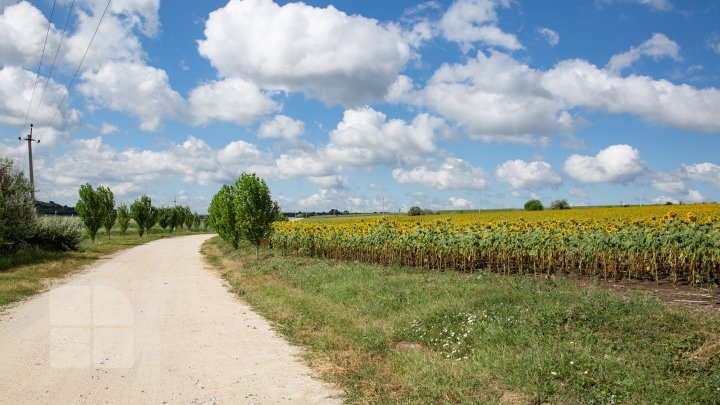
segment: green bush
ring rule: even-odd
[[[537,211],[545,209],[542,203],[542,202],[536,199],[534,199],[526,202],[524,206],[524,209],[528,211]]]
[[[563,199],[559,199],[554,201],[551,203],[550,209],[555,210],[569,209],[571,208],[567,200]]]
[[[13,160],[6,158],[0,158],[0,252],[10,252],[15,251],[25,245],[27,241],[34,233],[36,218],[36,213],[31,192],[32,188],[24,173],[13,169]]]
[[[35,234],[28,240],[28,244],[32,245],[44,250],[53,250],[58,251],[77,250],[85,235],[83,224],[75,218],[71,218],[51,216],[44,216],[38,218],[36,223]]]

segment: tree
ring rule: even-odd
[[[423,211],[421,207],[415,206],[414,206],[409,209],[408,214],[410,216],[415,216],[422,215]]]
[[[35,230],[37,217],[32,194],[32,187],[23,172],[13,170],[13,161],[8,158],[0,158],[0,251],[7,252],[17,250],[34,234]]]
[[[194,220],[193,214],[189,206],[184,206],[183,208],[182,206],[183,214],[183,222],[185,226],[189,231],[190,229],[191,231]]]
[[[235,199],[236,217],[236,226],[242,238],[254,244],[256,248],[256,259],[259,259],[259,250],[260,244],[270,236],[273,230],[272,224],[280,214],[279,204],[271,199],[270,191],[264,180],[253,174],[243,173],[236,183],[237,193],[237,199]]]
[[[157,207],[152,207],[154,206],[150,205],[149,215],[145,224],[145,229],[148,235],[151,233],[151,229],[157,224],[159,217],[159,211]]]
[[[75,209],[86,228],[90,237],[94,242],[98,230],[102,227],[105,217],[105,207],[102,193],[93,189],[93,187],[88,183],[80,186],[79,193],[80,200],[76,204]]]
[[[200,215],[197,212],[193,214],[193,227],[198,230],[200,229],[201,221],[202,223]]]
[[[114,195],[109,187],[98,186],[97,191],[96,191],[100,196],[103,207],[103,225],[106,231],[109,239],[110,237],[110,233],[117,219],[117,211],[115,210]]]
[[[125,203],[121,203],[116,210],[117,214],[117,220],[120,230],[123,235],[125,234],[129,225],[130,220],[130,216],[127,205]]]
[[[151,198],[144,194],[140,199],[133,202],[130,207],[130,215],[135,222],[136,222],[138,234],[141,238],[147,229],[147,224],[152,221],[151,217],[153,214]]]
[[[240,240],[240,234],[236,225],[236,210],[234,201],[237,188],[223,185],[219,191],[214,196],[208,210],[209,213],[208,222],[223,239],[232,244],[233,248],[237,248]]]
[[[182,228],[185,221],[185,210],[180,206],[176,206],[174,207],[173,208],[173,228]]]
[[[163,230],[164,233],[166,229],[170,224],[172,215],[171,209],[166,207],[162,207],[158,209],[158,223]]]
[[[567,200],[563,199],[557,199],[559,200],[554,200],[551,204],[550,209],[555,210],[569,209],[571,208]]]
[[[528,211],[537,211],[545,209],[542,203],[542,202],[536,199],[534,199],[526,202],[524,206],[524,209]]]

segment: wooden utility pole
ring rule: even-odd
[[[34,177],[33,166],[32,147],[32,143],[35,142],[39,143],[41,140],[36,140],[32,138],[33,124],[30,124],[30,134],[24,139],[21,137],[19,137],[19,140],[24,140],[28,142],[29,167],[29,172],[31,187],[31,191],[33,202],[35,202],[35,194]]]

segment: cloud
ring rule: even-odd
[[[478,42],[485,45],[502,47],[511,50],[521,49],[522,46],[515,35],[504,32],[497,26],[498,19],[496,8],[501,6],[506,8],[510,6],[510,0],[456,0],[443,16],[438,24],[444,38],[450,41],[458,42],[465,53],[471,49],[473,44]]]
[[[383,99],[390,86],[411,56],[411,50],[398,26],[390,24],[384,25],[375,20],[356,15],[350,16],[332,7],[318,8],[301,3],[292,3],[280,6],[269,0],[231,0],[227,5],[211,13],[205,25],[205,39],[198,41],[199,52],[225,77],[237,77],[253,81],[260,87],[301,92],[330,104],[357,106],[365,102]]]
[[[464,126],[472,138],[486,140],[526,143],[536,142],[533,134],[547,134],[571,131],[574,124],[570,115],[564,110],[565,105],[561,100],[556,100],[550,92],[542,86],[543,74],[515,60],[508,55],[492,51],[489,56],[479,51],[477,57],[464,64],[444,65],[437,70],[416,99],[446,117]]]
[[[670,0],[595,0],[595,4],[599,6],[616,2],[628,2],[635,3],[646,6],[655,11],[671,11],[674,7]]]
[[[430,164],[419,166],[411,169],[397,168],[391,172],[396,181],[402,184],[416,184],[435,189],[442,190],[483,190],[488,186],[485,177],[485,172],[480,168],[474,167],[469,163],[460,159],[454,158],[447,158],[442,165]]]
[[[261,138],[280,138],[291,139],[296,138],[303,134],[304,130],[304,123],[300,120],[296,120],[284,115],[275,115],[272,120],[268,121],[262,123],[258,131],[258,136]]]
[[[543,27],[541,27],[537,29],[537,31],[551,46],[554,46],[558,44],[560,40],[560,38],[559,34],[555,31],[549,28]]]
[[[0,16],[0,56],[0,65],[23,67],[35,66],[39,62],[46,36],[48,23],[42,12],[28,2],[23,1],[6,7]],[[47,58],[57,46],[60,37],[52,25],[51,27],[46,48],[46,56]],[[4,6],[0,2],[0,12]]]
[[[652,199],[651,202],[654,204],[664,204],[667,202],[672,202],[673,204],[686,203],[701,203],[707,201],[707,197],[703,195],[703,194],[696,190],[688,190],[687,192],[681,195],[676,197],[666,196],[659,196]]]
[[[706,48],[710,49],[710,50],[719,55],[720,55],[720,35],[718,32],[714,32],[708,36],[706,40]]]
[[[271,158],[258,150],[256,146],[240,140],[231,142],[221,149],[212,149],[202,140],[189,135],[182,143],[169,145],[167,149],[159,151],[132,149],[118,150],[104,143],[101,137],[75,140],[72,144],[71,150],[61,159],[55,159],[52,165],[46,169],[46,178],[51,179],[55,184],[75,186],[86,182],[114,184],[123,183],[130,188],[145,187],[149,184],[168,181],[173,176],[177,176],[185,182],[203,185],[234,180],[242,171],[247,171],[252,164],[271,164]]]
[[[526,162],[522,160],[508,160],[496,168],[496,175],[499,181],[510,184],[513,189],[523,189],[525,188],[536,189],[553,186],[558,186],[563,183],[561,177],[553,171],[550,164],[540,161],[530,162]]]
[[[652,57],[655,61],[664,58],[670,58],[676,61],[680,61],[680,48],[677,43],[661,33],[654,33],[651,38],[645,41],[637,47],[631,47],[630,50],[620,54],[613,55],[605,68],[614,73],[619,73],[623,70],[629,67],[636,61],[644,56]]]
[[[134,33],[131,25],[126,25],[120,16],[110,14],[106,15],[96,36],[92,43],[91,52],[85,53],[98,24],[102,11],[96,9],[91,11],[87,10],[78,11],[78,26],[75,32],[63,41],[64,57],[69,69],[75,70],[84,56],[83,69],[98,69],[108,62],[140,63],[146,58],[140,40]],[[95,7],[101,2],[94,2]]]
[[[119,128],[115,125],[110,124],[106,123],[103,123],[99,130],[102,135],[106,135],[114,133],[119,131]]]
[[[309,181],[323,188],[328,189],[348,189],[348,177],[343,175],[330,175],[328,176],[312,176],[308,178]]]
[[[450,197],[448,200],[453,208],[465,209],[469,208],[473,207],[472,206],[471,202],[465,199],[457,197]]]
[[[543,75],[541,85],[557,100],[565,104],[567,108],[582,107],[618,114],[627,113],[639,116],[650,122],[692,131],[713,132],[720,131],[720,123],[717,119],[718,111],[717,107],[720,103],[720,91],[716,88],[698,89],[684,84],[676,85],[666,80],[654,80],[645,76],[620,77],[606,70],[602,70],[584,60],[565,60]]]
[[[185,102],[181,96],[170,87],[168,76],[164,70],[137,63],[117,62],[108,62],[99,69],[85,72],[82,76],[83,82],[78,87],[78,91],[98,106],[128,113],[139,118],[141,122],[140,129],[147,131],[154,131],[159,128],[161,120],[166,118],[181,119],[185,106]]]
[[[20,127],[24,124],[30,103],[35,82],[36,74],[18,67],[4,66],[0,71],[0,124]],[[38,85],[29,116],[30,121],[35,118],[34,122],[38,128],[49,125],[54,115],[53,127],[57,129],[64,129],[79,122],[79,114],[77,110],[61,108],[56,117],[57,105],[67,90],[64,86],[51,79],[48,83],[45,96],[42,100],[42,105],[38,105],[40,98],[39,92],[46,81],[42,80]]]
[[[707,183],[719,188],[720,188],[720,165],[713,163],[705,162],[707,163],[701,163],[681,166],[680,171],[682,175],[686,176],[689,180]]]
[[[569,157],[565,162],[564,169],[567,174],[577,180],[584,183],[621,183],[625,184],[632,181],[646,170],[645,164],[640,158],[640,154],[638,150],[628,145],[613,145],[602,150],[595,156],[585,156],[574,154]]]
[[[237,78],[231,78],[204,84],[192,90],[189,97],[190,112],[196,125],[203,125],[213,120],[226,121],[241,125],[247,125],[257,121],[266,115],[280,110],[280,106],[266,93],[262,91],[251,82]]]
[[[654,179],[651,184],[653,188],[661,192],[673,194],[679,194],[687,192],[687,186],[683,180],[675,176],[669,175],[671,176],[663,176],[659,178]]]
[[[257,171],[273,178],[287,179],[308,176],[318,178],[336,174],[338,170],[337,166],[330,164],[321,151],[313,150],[309,151],[295,151],[286,154],[282,154],[275,160],[274,165],[265,167],[260,167]]]
[[[325,150],[327,158],[338,165],[345,167],[365,167],[379,164],[396,165],[414,160],[421,154],[435,151],[435,140],[439,134],[447,130],[443,120],[425,113],[419,114],[409,123],[399,119],[388,120],[385,114],[368,107],[345,110],[342,120],[330,134],[330,141]]]

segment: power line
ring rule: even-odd
[[[51,127],[57,115],[61,108],[69,93],[70,89],[74,83],[91,46],[94,40],[102,22],[108,10],[112,0],[108,0],[108,1],[102,15],[94,32],[83,56],[69,84],[66,88],[66,91],[60,102],[57,107],[55,112],[48,126]]]
[[[68,14],[65,25],[63,29],[60,41],[58,45],[54,59],[47,77],[47,79],[42,91],[40,100],[33,117],[33,121],[34,121],[38,113],[45,95],[52,74],[64,39],[68,25],[74,6],[75,0],[73,0],[70,8]]]
[[[56,2],[56,0],[54,0],[53,3],[50,16],[48,22],[48,26],[39,64],[37,71],[30,102],[28,107],[23,128],[27,125],[29,114],[32,104],[34,100],[34,96],[38,81],[44,57],[44,55],[48,39],[54,13]]]

